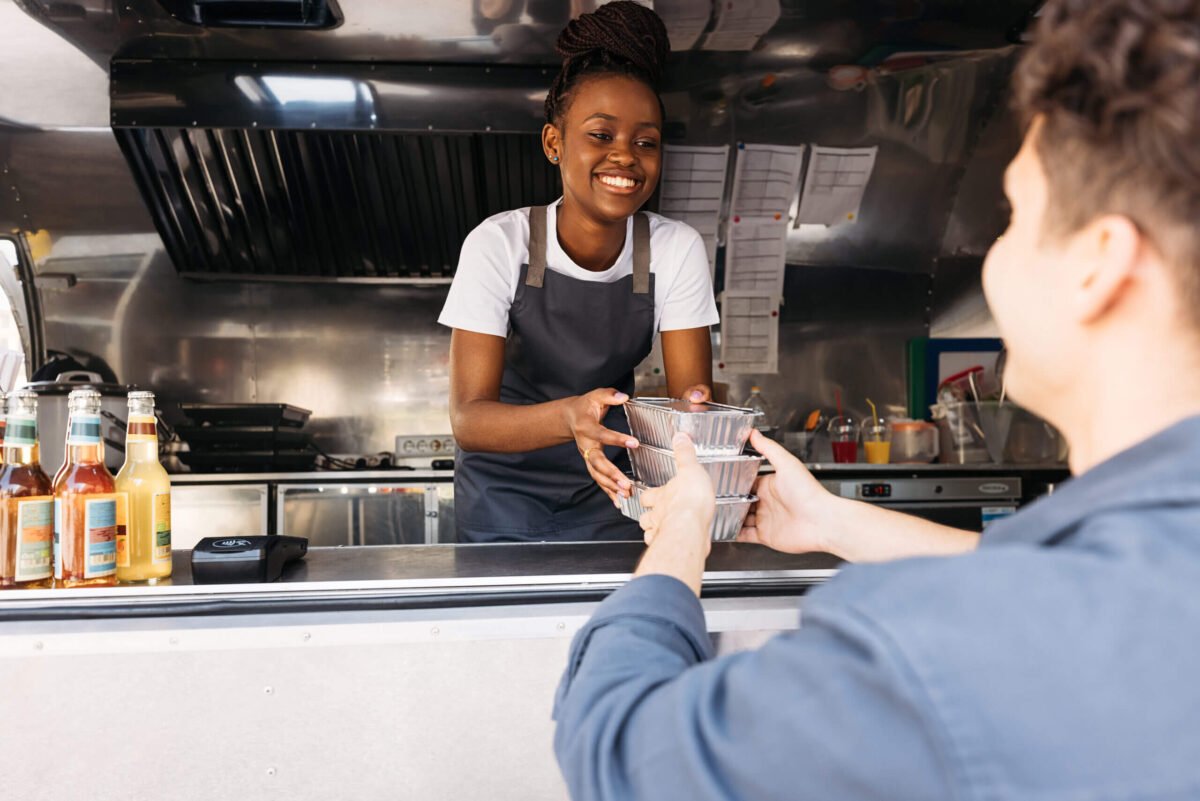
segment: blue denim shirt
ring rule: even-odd
[[[680,581],[660,575],[638,578],[606,599],[574,641],[556,702],[555,752],[575,801],[598,799],[764,800],[769,799],[1004,799],[1072,801],[1200,799],[1200,418],[1191,418],[1113,458],[987,531],[978,550],[968,555],[850,566],[805,599],[802,629],[776,636],[759,650],[714,659],[700,603]]]

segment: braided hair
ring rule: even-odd
[[[569,22],[559,36],[556,45],[557,52],[563,59],[563,65],[550,88],[545,101],[545,115],[548,123],[557,125],[565,113],[573,89],[585,78],[601,75],[623,75],[641,81],[657,93],[670,47],[667,31],[661,19],[653,11],[630,0],[615,0]]]

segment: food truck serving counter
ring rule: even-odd
[[[122,776],[121,797],[325,799],[353,790],[358,797],[477,798],[483,786],[491,799],[566,799],[566,792],[550,754],[552,700],[571,638],[606,593],[628,579],[643,548],[634,543],[313,548],[274,584],[191,585],[190,552],[177,551],[172,586],[12,592],[0,597],[0,681],[21,691],[8,693],[1,707],[7,720],[39,719],[46,698],[104,724],[103,738],[93,726],[58,725],[52,749],[41,737],[8,738],[2,762],[11,785],[29,791],[22,799],[98,797],[88,770],[70,771],[61,757],[72,753],[72,766],[102,766]],[[797,626],[802,593],[834,572],[838,563],[827,555],[785,556],[754,546],[716,542],[705,579],[704,606],[714,641],[723,652],[759,644],[770,634]],[[144,753],[171,764],[165,774],[145,769]]]

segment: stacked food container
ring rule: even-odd
[[[622,499],[621,510],[627,516],[638,521],[645,510],[641,502],[641,494],[648,489],[665,485],[675,476],[677,467],[672,444],[676,432],[687,433],[694,443],[700,463],[708,471],[717,494],[717,505],[711,533],[714,541],[735,540],[752,504],[757,500],[751,493],[762,461],[761,457],[744,455],[745,444],[762,413],[754,410],[711,403],[698,404],[663,398],[638,398],[624,405],[632,434],[641,445],[629,451],[634,473],[633,489],[629,498]]]

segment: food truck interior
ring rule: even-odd
[[[66,389],[87,384],[118,411],[103,417],[108,465],[122,463],[124,395],[133,388],[156,393],[162,462],[171,474],[173,581],[157,586],[2,593],[0,651],[38,669],[5,715],[37,717],[35,697],[63,689],[80,667],[134,676],[174,720],[156,751],[179,768],[172,781],[179,797],[205,797],[238,780],[244,798],[366,794],[403,786],[411,797],[475,797],[466,788],[493,776],[494,798],[565,798],[548,750],[550,694],[570,635],[602,596],[632,571],[638,543],[457,545],[454,524],[454,445],[448,416],[449,331],[437,325],[464,238],[480,220],[560,196],[558,170],[542,154],[543,99],[560,61],[553,40],[571,17],[596,5],[588,0],[0,0],[0,384],[38,387],[43,463],[49,473],[63,459]],[[1008,80],[1037,0],[653,0],[673,41],[663,94],[665,171],[649,209],[690,222],[706,239],[722,323],[712,331],[717,398],[740,406],[756,387],[770,410],[762,426],[799,456],[831,491],[977,531],[1066,480],[1065,445],[1049,425],[1029,415],[995,426],[956,427],[954,405],[983,416],[1003,390],[1003,352],[979,285],[986,250],[1003,230],[1001,175],[1021,139],[1009,107]],[[737,543],[717,543],[707,575],[704,604],[721,648],[744,647],[794,625],[804,590],[837,569],[822,553],[789,558]],[[204,538],[305,537],[309,552],[281,568],[282,580],[242,585],[192,583],[190,549]],[[893,459],[836,461],[827,421],[838,415],[913,421],[914,429],[894,429]],[[116,742],[153,743],[153,731],[119,704],[148,708],[123,692],[101,702]],[[31,742],[0,758],[10,776],[29,778],[48,767]],[[244,752],[218,777],[204,755],[232,733]],[[937,449],[898,459],[900,431],[941,434]],[[662,394],[661,355],[637,369],[639,394]],[[120,765],[133,764],[112,745],[96,746]],[[313,759],[328,769],[317,779],[305,772]]]

